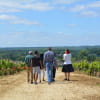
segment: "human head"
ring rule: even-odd
[[[65,53],[70,53],[69,49],[66,49]]]
[[[50,47],[47,49],[50,51],[52,51],[52,48]]]
[[[27,52],[31,55],[33,54],[32,51]]]
[[[38,51],[37,50],[33,52],[35,53],[33,54],[38,55]]]

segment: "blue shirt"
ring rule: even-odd
[[[54,54],[52,51],[48,51],[44,53],[44,57],[43,62],[44,66],[47,62],[53,63],[54,61],[54,57],[55,59]]]

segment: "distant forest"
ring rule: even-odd
[[[73,61],[78,61],[84,59],[86,59],[90,61],[99,60],[100,60],[100,46],[66,46],[64,47],[52,47],[53,50],[55,54],[58,59],[58,60],[62,60],[62,56],[65,50],[65,49],[69,49],[71,51],[72,55]],[[10,48],[0,48],[0,59],[10,59],[16,61],[24,61],[25,56],[27,55],[29,50],[33,51],[33,53],[36,49],[37,51],[38,49],[39,53],[43,53],[49,48],[45,47],[14,47]]]

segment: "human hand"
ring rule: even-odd
[[[58,67],[55,68],[58,70]]]

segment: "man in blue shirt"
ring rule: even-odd
[[[30,53],[25,57],[25,61],[27,68],[27,81],[30,82],[30,73],[31,75],[31,81],[33,79],[33,75],[31,71],[31,61],[33,57],[33,55],[32,51],[27,52]]]
[[[53,69],[54,57],[55,59],[54,54],[51,48],[48,48],[48,52],[47,50],[44,54],[44,59],[43,60],[44,66],[46,66],[47,75],[48,79],[48,84],[50,84],[53,80],[52,81],[53,75]]]

